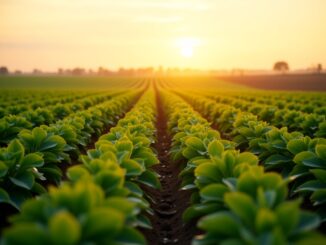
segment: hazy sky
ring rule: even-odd
[[[7,65],[11,70],[16,69],[30,70],[37,67],[46,70],[55,70],[59,67],[71,68],[78,66],[92,68],[103,66],[107,68],[151,66],[174,66],[216,69],[237,67],[255,69],[265,68],[269,69],[275,61],[283,59],[289,62],[291,68],[305,68],[320,61],[326,67],[326,0],[113,0],[0,0],[0,65]]]

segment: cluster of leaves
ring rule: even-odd
[[[137,231],[135,227],[151,228],[148,218],[144,215],[144,211],[151,213],[149,206],[139,185],[143,184],[152,187],[159,188],[160,184],[154,172],[149,169],[152,165],[157,164],[158,160],[150,146],[154,140],[155,130],[154,126],[155,116],[155,110],[153,93],[149,93],[142,98],[134,108],[121,119],[116,127],[111,128],[110,133],[102,136],[96,143],[96,148],[88,150],[87,154],[81,157],[83,164],[74,166],[68,169],[67,173],[68,181],[57,188],[50,188],[49,193],[41,195],[38,199],[28,200],[23,204],[21,213],[11,219],[14,225],[3,232],[3,244],[125,244],[145,244],[145,240],[142,234]]]
[[[25,202],[19,215],[12,217],[13,226],[3,231],[3,244],[9,245],[14,244],[49,244],[58,245],[64,244],[68,245],[79,244],[145,244],[144,238],[134,227],[132,221],[138,212],[137,204],[130,201],[126,197],[113,196],[107,197],[101,188],[89,179],[81,178],[81,181],[63,183],[59,188],[51,187],[48,193],[41,196],[37,199],[31,199]]]
[[[102,135],[96,144],[96,149],[88,152],[88,157],[92,159],[100,157],[108,152],[114,153],[117,160],[122,167],[126,169],[127,180],[134,183],[143,184],[155,188],[160,188],[160,184],[156,172],[155,172],[149,168],[159,162],[151,146],[152,143],[154,143],[155,127],[154,123],[156,110],[154,100],[153,93],[149,92],[148,94],[143,96],[136,106],[122,119],[118,122],[117,126],[113,127],[108,134]],[[134,185],[129,185],[136,189],[140,188]]]
[[[1,171],[0,178],[0,187],[1,193],[0,202],[8,204],[18,209],[22,202],[33,195],[42,193],[46,190],[41,186],[45,183],[59,183],[62,176],[62,172],[60,168],[60,163],[64,162],[69,163],[71,156],[79,154],[79,148],[85,147],[93,134],[100,134],[105,126],[109,126],[113,122],[112,120],[128,109],[130,105],[135,99],[139,95],[139,91],[124,94],[94,108],[90,108],[86,111],[81,111],[70,117],[49,126],[36,127],[31,130],[24,129],[19,132],[17,138],[9,143],[8,147],[0,150],[0,167]],[[24,160],[26,155],[27,160]]]
[[[68,103],[60,103],[42,108],[40,107],[34,108],[30,108],[26,105],[22,105],[21,111],[17,112],[10,111],[10,114],[5,116],[0,119],[0,144],[5,145],[9,143],[12,139],[16,138],[19,132],[24,129],[31,129],[37,126],[48,125],[53,123],[61,119],[75,116],[76,112],[79,114],[78,111],[87,111],[88,108],[93,107],[100,103],[106,101],[117,93],[110,92],[109,94],[99,95],[95,95]]]
[[[198,236],[195,240],[194,244],[281,244],[325,244],[326,238],[314,231],[319,225],[320,221],[319,216],[311,212],[303,211],[300,208],[301,199],[296,200],[286,201],[287,191],[286,182],[277,173],[265,173],[262,167],[252,166],[246,169],[242,169],[241,173],[238,178],[223,178],[221,182],[212,183],[203,188],[200,193],[203,203],[216,205],[218,210],[200,219],[198,223],[199,228],[207,232],[202,236]]]
[[[26,153],[24,147],[19,140],[13,140],[7,148],[0,148],[0,203],[6,203],[18,209],[23,200],[30,198],[34,194],[40,194],[45,192],[44,188],[35,180],[42,179],[42,174],[38,170],[38,168],[43,167],[44,163],[43,156],[39,153]]]
[[[321,138],[316,138],[312,139],[299,132],[294,132],[290,133],[287,128],[277,128],[259,120],[257,117],[250,113],[240,112],[230,116],[230,110],[227,105],[222,107],[217,103],[212,107],[212,100],[199,96],[188,96],[183,93],[196,109],[211,112],[210,118],[216,122],[220,122],[219,129],[228,128],[227,132],[240,149],[251,152],[259,156],[260,161],[262,162],[267,170],[272,170],[280,172],[283,176],[292,180],[292,186],[290,190],[291,196],[298,193],[311,195],[311,200],[313,205],[318,206],[318,212],[321,216],[324,222],[326,219],[326,199],[323,198],[321,193],[325,192],[326,188],[325,182],[322,178],[320,171],[325,168],[325,158],[324,160],[320,149],[324,149],[325,139]],[[225,115],[229,115],[227,121]],[[318,201],[316,201],[316,195],[318,195]],[[316,183],[309,188],[312,183]],[[319,194],[314,194],[317,190]]]
[[[285,109],[301,111],[306,113],[310,113],[325,114],[326,106],[326,100],[324,94],[320,93],[308,93],[304,92],[302,93],[294,92],[296,93],[288,92],[282,92],[278,91],[277,93],[273,92],[266,93],[266,91],[263,92],[259,91],[253,92],[248,92],[244,95],[243,92],[232,92],[228,94],[231,97],[255,103],[276,106],[280,109]]]
[[[25,96],[21,94],[22,98],[17,98],[11,93],[6,97],[8,97],[6,101],[2,103],[0,103],[3,108],[0,112],[0,118],[9,115],[13,115],[24,114],[24,112],[29,112],[24,115],[29,115],[32,110],[43,108],[48,108],[52,112],[58,108],[63,105],[67,105],[66,109],[67,108],[73,109],[82,108],[86,109],[91,106],[109,99],[117,93],[110,91],[98,93],[94,93],[81,91],[77,93],[74,93],[70,91],[61,92],[57,91],[53,94],[48,91],[42,91],[42,94],[38,91],[34,91],[33,95]],[[25,93],[29,93],[32,91],[28,91]],[[17,92],[15,90],[15,95]]]
[[[229,109],[225,111],[229,113],[233,111],[241,113],[241,111],[245,111],[257,115],[258,119],[264,121],[268,122],[277,127],[287,127],[291,131],[297,131],[301,132],[306,135],[311,137],[317,135],[321,137],[325,137],[323,126],[326,122],[325,116],[326,108],[324,108],[324,111],[319,108],[319,111],[315,113],[307,113],[299,110],[295,110],[291,107],[282,109],[278,108],[277,104],[265,104],[250,102],[242,99],[238,99],[226,96],[220,95],[209,95],[206,97],[213,99],[219,103],[228,105]],[[310,105],[305,105],[307,108]],[[312,105],[309,107],[313,107]]]
[[[193,189],[192,204],[184,213],[184,218],[187,222],[192,219],[199,219],[198,226],[207,233],[196,238],[193,244],[218,244],[222,243],[243,244],[282,244],[308,241],[319,238],[321,242],[325,239],[311,230],[319,226],[320,220],[319,215],[308,212],[303,212],[299,207],[300,201],[285,201],[288,194],[287,179],[283,179],[278,173],[265,173],[263,168],[258,166],[258,157],[252,153],[248,152],[241,153],[234,149],[235,144],[225,140],[220,140],[218,131],[210,138],[203,127],[197,127],[198,131],[191,131],[184,123],[188,121],[188,126],[192,129],[191,121],[200,121],[204,120],[188,106],[189,113],[183,113],[186,109],[186,104],[179,99],[171,100],[172,95],[168,94],[166,101],[169,118],[173,125],[178,125],[179,121],[183,123],[180,127],[174,126],[174,131],[173,144],[179,145],[172,154],[181,154],[188,162],[181,175],[185,179],[183,189]],[[199,117],[195,120],[191,119],[191,117]]]

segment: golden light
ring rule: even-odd
[[[199,40],[195,38],[189,37],[185,37],[177,40],[177,46],[179,47],[181,56],[185,57],[186,58],[190,58],[193,56],[194,52],[194,48],[198,46],[199,44]]]
[[[183,57],[189,58],[193,56],[193,47],[189,46],[185,46],[181,48],[180,52]]]

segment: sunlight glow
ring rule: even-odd
[[[272,69],[274,63],[279,60],[286,60],[292,69],[308,69],[313,64],[320,64],[326,67],[326,0],[275,0],[271,1],[253,0],[219,0],[94,0],[0,0],[0,66],[6,66],[12,71],[16,70],[30,71],[36,68],[46,71],[55,71],[59,68],[68,68],[81,67],[95,70],[101,66],[116,70],[122,67],[148,67],[152,66],[175,67],[189,67],[201,69],[231,69],[235,68],[259,70],[264,69]]]
[[[200,42],[198,39],[189,37],[185,37],[177,40],[177,45],[180,49],[180,53],[183,57],[188,58],[192,57],[194,52],[194,48],[199,46]]]
[[[193,56],[193,47],[191,46],[185,46],[181,48],[180,52],[183,57],[189,58]]]

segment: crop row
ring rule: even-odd
[[[326,102],[323,102],[322,97],[317,95],[314,99],[310,97],[306,98],[305,97],[299,98],[301,97],[294,99],[296,100],[289,100],[285,97],[277,98],[279,97],[269,98],[244,95],[238,96],[231,95],[230,97],[239,99],[245,101],[260,104],[271,105],[275,106],[280,109],[286,109],[299,111],[307,113],[319,113],[324,112],[325,114],[326,108]]]
[[[79,155],[79,149],[85,148],[93,135],[100,135],[103,130],[113,124],[117,117],[127,110],[140,94],[141,92],[137,92],[132,92],[118,96],[102,104],[74,114],[66,119],[59,121],[55,124],[48,126],[43,125],[32,129],[24,129],[19,132],[17,138],[13,140],[9,143],[8,147],[0,149],[0,202],[9,204],[19,209],[21,203],[28,198],[36,194],[45,193],[44,184],[53,183],[59,183],[62,176],[62,172],[60,166],[64,162],[69,163],[71,157],[75,157]]]
[[[8,108],[8,107],[21,105],[25,104],[26,105],[31,105],[33,108],[33,104],[40,102],[45,105],[49,105],[57,103],[61,103],[70,102],[75,99],[81,99],[81,98],[96,94],[96,92],[90,93],[91,92],[81,91],[76,92],[72,91],[48,91],[30,90],[26,91],[26,90],[19,91],[21,90],[1,90],[0,106],[1,106],[3,110]]]
[[[261,103],[266,104],[276,104],[281,109],[285,108],[303,111],[309,113],[313,112],[316,108],[326,106],[326,99],[325,95],[321,93],[303,92],[288,92],[276,91],[278,92],[272,91],[246,91],[246,93],[233,91],[225,94],[228,96],[253,102]]]
[[[274,104],[269,104],[269,105],[251,102],[222,95],[211,95],[205,94],[205,97],[212,99],[221,104],[229,105],[230,109],[249,112],[257,116],[259,120],[268,122],[277,127],[287,127],[291,131],[297,131],[301,132],[306,135],[312,137],[315,135],[322,137],[326,137],[326,117],[325,119],[326,111],[326,107],[312,107],[316,108],[316,113],[306,113],[299,111],[287,109],[280,109]]]
[[[151,228],[148,219],[144,216],[144,212],[152,213],[140,187],[141,184],[156,188],[160,187],[158,179],[155,173],[148,168],[159,162],[150,146],[154,140],[155,129],[154,125],[155,117],[155,111],[154,96],[152,92],[147,92],[131,111],[112,128],[108,134],[102,135],[95,145],[95,149],[88,150],[86,155],[81,156],[83,164],[74,166],[68,169],[67,174],[68,180],[58,187],[51,187],[49,193],[41,195],[38,199],[30,199],[24,203],[20,214],[12,218],[13,226],[4,232],[3,244],[118,244],[145,244],[145,239],[134,227]]]
[[[326,202],[326,197],[324,194],[326,190],[326,163],[326,140],[323,138],[311,138],[298,132],[288,132],[287,128],[279,129],[264,122],[259,120],[250,113],[236,112],[227,106],[223,107],[211,100],[200,96],[190,96],[182,93],[183,97],[193,105],[195,109],[201,111],[210,121],[215,122],[217,126],[222,133],[228,133],[228,136],[235,142],[238,149],[251,152],[258,156],[261,162],[267,170],[280,172],[282,176],[291,180],[290,196],[294,196],[299,193],[306,197],[310,197],[311,202],[315,207],[322,218],[325,222]]]
[[[187,163],[181,174],[183,181],[183,189],[192,190],[192,206],[188,208],[184,214],[184,218],[187,222],[192,219],[199,219],[198,225],[205,233],[194,240],[193,244],[280,244],[297,243],[308,244],[312,241],[325,241],[323,237],[312,230],[318,227],[320,220],[318,215],[300,209],[301,199],[288,200],[288,179],[275,172],[265,172],[264,168],[258,165],[259,161],[255,154],[236,150],[237,143],[221,139],[219,132],[210,128],[210,124],[196,112],[184,101],[176,95],[165,93],[164,98],[167,109],[169,121],[169,128],[173,135],[173,143],[171,151],[175,159],[186,159]]]
[[[115,94],[120,94],[112,91],[110,91],[103,93],[87,94],[83,96],[79,95],[73,95],[62,97],[52,99],[51,97],[46,100],[42,100],[34,99],[32,102],[19,104],[20,105],[6,106],[2,107],[0,111],[0,118],[10,115],[25,115],[27,111],[36,110],[41,108],[45,109],[45,108],[51,111],[56,111],[54,108],[65,105],[70,108],[73,104],[77,104],[79,103],[83,106],[90,106],[97,101],[100,102],[105,100],[109,98]]]
[[[31,129],[38,126],[51,124],[56,123],[60,120],[72,117],[77,113],[77,114],[83,111],[88,111],[94,108],[102,103],[105,103],[109,100],[123,93],[121,92],[116,93],[112,92],[102,95],[97,95],[86,98],[69,103],[63,104],[59,104],[42,108],[38,108],[35,110],[32,109],[28,110],[24,110],[18,115],[8,115],[0,119],[0,144],[5,145],[15,138],[16,138],[19,132],[24,129]]]

